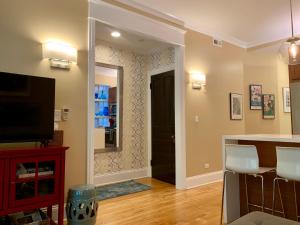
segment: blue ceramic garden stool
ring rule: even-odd
[[[98,206],[98,204],[95,197],[95,187],[92,185],[83,185],[81,186],[77,186],[70,188],[68,195],[68,199],[66,207],[66,211],[68,222],[69,225],[94,225],[96,221],[97,212]]]

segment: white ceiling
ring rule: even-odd
[[[251,47],[286,38],[291,35],[289,7],[289,0],[119,0],[130,4],[140,6],[142,5],[155,10],[172,16],[184,22],[186,27],[191,28],[198,31],[246,48]],[[295,33],[300,34],[300,0],[294,0],[294,9]]]
[[[122,48],[129,49],[135,52],[142,54],[147,54],[157,49],[166,48],[170,46],[169,44],[154,40],[144,35],[131,32],[129,32],[119,29],[113,27],[102,23],[100,22],[96,22],[96,42],[103,41],[113,44],[115,46]],[[113,38],[110,33],[114,31],[118,31],[121,33],[121,37],[117,38]]]

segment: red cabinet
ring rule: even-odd
[[[52,205],[59,204],[59,213],[58,224],[63,224],[64,202],[64,184],[65,162],[65,151],[68,147],[50,147],[48,148],[20,149],[8,150],[0,150],[0,216],[16,212],[29,210],[39,208],[43,208],[47,207],[47,211],[50,218],[52,215]]]
[[[10,179],[11,190],[10,197],[10,207],[20,206],[35,202],[50,200],[54,197],[58,196],[59,184],[59,175],[58,171],[60,171],[59,161],[59,157],[55,155],[48,155],[46,160],[44,157],[28,158],[19,158],[11,160],[10,167],[11,174]],[[30,168],[30,173],[26,173],[26,168]]]

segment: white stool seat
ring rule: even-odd
[[[283,178],[290,180],[296,181],[300,181],[300,148],[284,147],[278,147],[276,148],[277,160],[277,167],[276,169],[277,175]]]
[[[259,167],[259,160],[257,151],[256,146],[252,145],[234,145],[230,144],[225,146],[225,167],[223,187],[221,219],[221,224],[223,224],[223,215],[224,193],[227,173],[235,173],[244,174],[244,177],[247,207],[249,213],[249,206],[259,207],[263,212],[265,208],[264,203],[264,181],[263,174],[268,172],[275,171],[274,168],[263,167]],[[252,175],[256,178],[260,178],[261,182],[261,205],[257,205],[249,203],[248,194],[247,175]]]
[[[257,152],[256,146],[252,145],[226,145],[226,154],[225,167],[226,169],[237,173],[253,175],[258,174],[262,174],[273,170],[276,168],[260,167],[259,166],[259,160]]]
[[[280,213],[281,213],[285,216],[285,212],[283,203],[280,190],[279,180],[289,181],[293,181],[294,190],[295,212],[296,217],[296,221],[298,221],[300,217],[299,215],[298,208],[297,194],[296,187],[296,182],[300,182],[300,148],[292,147],[276,147],[277,163],[276,172],[276,176],[273,181],[273,199],[272,212],[274,215],[275,209],[275,202],[276,181],[279,190],[279,194],[281,206],[282,211],[276,211]]]
[[[275,168],[273,167],[259,167],[259,173],[257,174],[262,174],[274,171],[275,173]]]

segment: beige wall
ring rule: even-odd
[[[221,157],[221,135],[228,134],[276,133],[287,134],[291,133],[291,124],[290,113],[284,113],[283,110],[282,88],[289,86],[288,71],[288,66],[279,57],[278,53],[279,45],[275,44],[258,48],[246,50],[225,43],[223,48],[212,47],[212,38],[189,30],[186,35],[185,41],[186,47],[186,60],[185,64],[186,68],[187,92],[186,100],[187,162],[187,176],[189,177],[209,172],[221,170],[222,166]],[[261,84],[263,87],[263,93],[275,94],[276,98],[276,116],[275,120],[262,120],[262,110],[250,110],[249,101],[249,84]],[[232,92],[244,94],[244,119],[241,121],[231,121],[229,117],[229,93]],[[207,84],[204,90],[193,90],[189,81],[188,71],[197,70],[204,72],[207,76]],[[205,163],[210,163],[210,168],[205,170],[204,166]],[[195,116],[199,116],[199,123],[195,123]]]
[[[259,49],[249,50],[246,55],[244,62],[244,87],[246,91],[245,94],[246,103],[245,108],[245,113],[246,133],[278,133],[280,128],[279,126],[277,88],[277,64],[276,55],[269,49]],[[276,116],[274,120],[266,120],[262,118],[262,110],[250,110],[249,101],[249,93],[248,89],[250,84],[261,84],[263,89],[263,93],[268,94],[276,94],[275,99],[275,116]]]
[[[278,53],[279,45],[275,43],[270,45],[248,50],[244,59],[244,84],[246,105],[245,106],[245,130],[247,134],[260,133],[276,133],[291,134],[291,126],[290,113],[283,113],[283,106],[282,87],[289,87],[288,66],[279,57]],[[275,120],[269,120],[263,119],[261,110],[250,110],[249,99],[249,84],[262,84],[264,94],[275,94]]]
[[[88,5],[86,0],[43,0],[39,1],[31,0],[22,1],[14,0],[1,0],[0,5],[0,71],[12,72],[40,76],[51,77],[56,79],[56,109],[65,106],[70,107],[71,111],[68,121],[60,124],[60,128],[64,129],[64,144],[71,147],[67,152],[66,167],[66,190],[70,186],[86,182],[86,139],[87,89],[87,21]],[[42,45],[40,44],[48,40],[59,40],[70,44],[79,50],[78,61],[78,65],[73,65],[70,71],[66,70],[50,69],[48,60],[42,60]]]
[[[285,113],[283,110],[283,95],[282,88],[285,87],[289,87],[289,72],[287,64],[284,62],[278,57],[277,60],[277,77],[278,83],[277,88],[278,86],[277,93],[277,99],[279,100],[278,107],[279,111],[278,116],[279,114],[280,132],[282,134],[291,134],[292,132],[292,128],[291,113]]]
[[[185,66],[187,82],[186,99],[186,118],[187,166],[187,175],[188,177],[219,170],[221,169],[221,137],[225,134],[244,134],[245,124],[244,120],[240,121],[230,121],[229,94],[231,92],[244,94],[243,81],[243,65],[242,61],[245,50],[225,43],[223,48],[213,47],[212,42],[212,38],[190,30],[186,34],[185,40],[186,48],[185,52],[186,58]],[[188,82],[189,78],[188,72],[192,70],[198,70],[207,74],[207,84],[204,90],[193,90]],[[204,169],[204,163],[210,163],[210,169]],[[195,115],[199,115],[199,123],[195,122]]]

